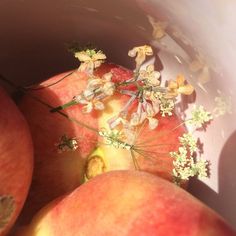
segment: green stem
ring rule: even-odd
[[[59,112],[57,111],[63,110],[71,106],[79,104],[78,103],[78,102],[74,100],[72,100],[69,102],[54,108],[49,111],[53,113],[55,112]]]
[[[76,71],[74,70],[71,72],[70,72],[64,76],[60,79],[55,82],[52,83],[41,87],[34,87],[34,84],[33,86],[25,87],[23,87],[27,90],[31,90],[29,91],[35,90],[33,91],[45,89],[55,85],[59,83],[71,75]]]

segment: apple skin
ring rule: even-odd
[[[0,195],[1,199],[0,222],[4,219],[1,218],[1,211],[5,210],[6,205],[2,203],[4,196],[11,196],[13,201],[13,210],[5,224],[0,228],[0,236],[6,235],[9,230],[14,223],[20,212],[27,196],[32,177],[33,167],[33,147],[30,132],[27,123],[17,107],[4,90],[0,87],[0,105],[1,109],[0,116],[0,182]]]
[[[74,71],[74,73],[70,72],[60,74],[49,79],[40,84],[39,87],[45,87],[44,89],[32,90],[18,101],[18,105],[25,117],[29,125],[32,135],[35,153],[35,164],[32,184],[27,201],[20,218],[20,222],[24,223],[30,220],[33,215],[37,211],[43,206],[55,198],[74,189],[83,182],[83,172],[86,158],[93,150],[97,142],[97,133],[89,130],[74,123],[57,113],[51,113],[50,108],[33,99],[30,95],[34,96],[55,107],[71,101],[73,97],[81,92],[86,84],[87,78],[87,74]],[[80,107],[74,106],[63,111],[66,115],[83,122],[92,127],[97,129],[97,119],[96,114],[82,114]],[[66,151],[59,154],[56,145],[64,134],[71,138],[77,137],[78,141],[78,148],[74,151]],[[69,74],[66,78],[59,82],[58,81]]]
[[[127,170],[129,171],[112,171],[98,176],[89,181],[70,193],[54,201],[41,210],[33,219],[32,223],[17,235],[32,236],[88,236],[94,235],[99,236],[112,235],[127,236],[146,235],[150,236],[155,235],[162,236],[232,236],[236,234],[219,215],[184,190],[165,180],[149,173],[145,172]]]

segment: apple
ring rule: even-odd
[[[65,117],[57,113],[51,113],[50,108],[35,100],[32,96],[36,97],[42,101],[54,107],[65,103],[73,98],[73,96],[79,93],[83,90],[87,80],[87,74],[76,71],[74,72],[69,72],[57,75],[43,82],[36,88],[31,89],[18,101],[18,105],[25,117],[29,125],[32,136],[35,153],[34,154],[35,160],[32,184],[27,201],[20,218],[21,223],[27,222],[37,210],[53,199],[74,189],[83,182],[84,169],[86,158],[94,149],[97,142],[97,133],[86,128],[80,126],[69,120]],[[67,110],[63,111],[65,115],[77,120],[82,121],[91,127],[97,128],[97,119],[95,113],[89,114],[83,114],[80,108],[74,106]],[[62,141],[65,136],[69,139],[77,139],[78,146],[76,150],[61,150],[59,144],[63,143]]]
[[[55,200],[40,211],[33,219],[30,225],[21,230],[20,236],[66,236],[79,235],[88,236],[92,235],[101,236],[105,235],[114,236],[118,235],[133,236],[139,235],[180,236],[232,236],[236,234],[219,215],[188,193],[175,185],[161,178],[146,172],[126,170],[127,171],[112,171],[98,176],[89,181],[72,192],[62,197]]]
[[[0,105],[1,109],[0,116],[0,184],[0,236],[6,235],[9,230],[14,223],[22,208],[28,192],[31,181],[33,168],[33,147],[29,129],[25,120],[15,104],[3,89],[0,87]]]
[[[35,152],[35,169],[33,177],[33,183],[29,195],[27,203],[22,214],[22,219],[27,222],[35,212],[48,202],[61,195],[76,188],[85,180],[107,171],[119,169],[134,169],[134,163],[129,150],[118,149],[103,144],[103,140],[99,138],[98,133],[81,126],[67,119],[60,114],[49,112],[51,108],[46,106],[32,98],[33,95],[53,107],[59,106],[71,101],[73,97],[85,89],[87,83],[88,77],[86,73],[75,70],[74,72],[70,72],[58,75],[42,83],[36,89],[32,89],[19,102],[19,107],[25,116],[29,124],[33,139]],[[173,129],[181,123],[177,116],[167,117],[163,117],[159,115],[159,126],[154,130],[150,131],[146,124],[142,129],[142,132],[138,135],[136,141],[144,152],[144,156],[135,153],[140,169],[157,174],[167,179],[172,180],[172,174],[173,164],[168,152],[177,150],[179,145],[178,137],[182,135],[185,130],[182,125],[173,132],[167,132]],[[61,112],[68,116],[89,126],[98,131],[103,128],[107,128],[107,120],[116,114],[127,101],[129,97],[125,95],[116,94],[105,103],[106,108],[102,112],[96,111],[86,114],[82,113],[82,106],[78,104],[67,108]],[[133,72],[120,66],[105,63],[95,71],[95,75],[102,77],[105,73],[112,72],[112,81],[117,82],[126,81],[132,77]],[[54,144],[64,135],[72,138],[75,137],[78,139],[78,149],[74,151],[58,153]],[[136,104],[133,104],[133,110]]]

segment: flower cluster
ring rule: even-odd
[[[213,117],[211,113],[205,110],[203,106],[197,106],[195,105],[191,113],[191,119],[187,122],[192,125],[193,125],[197,128],[200,128],[206,123],[213,119]]]
[[[174,182],[179,185],[181,181],[185,181],[190,179],[189,178],[194,176],[201,177],[207,177],[207,168],[208,162],[205,160],[201,159],[197,160],[194,156],[198,148],[197,147],[197,141],[192,135],[192,134],[187,133],[189,134],[184,134],[180,139],[181,146],[179,147],[178,151],[169,153],[171,154],[169,155],[174,159],[173,163],[174,167],[173,172]]]
[[[63,135],[60,140],[58,144],[57,142],[55,145],[57,147],[58,153],[61,153],[67,151],[75,151],[78,147],[78,140],[75,138],[70,138],[66,135]]]
[[[136,65],[135,73],[133,78],[129,80],[129,83],[136,85],[137,91],[120,90],[121,93],[130,96],[130,98],[120,113],[108,121],[111,129],[116,127],[118,125],[123,124],[126,128],[129,123],[129,127],[134,127],[142,124],[146,120],[148,120],[150,130],[151,129],[155,129],[158,125],[158,121],[156,115],[160,112],[163,116],[167,115],[171,116],[174,108],[174,100],[179,94],[189,95],[193,93],[194,89],[192,85],[186,83],[184,76],[180,75],[177,77],[176,81],[173,80],[169,81],[168,86],[166,87],[161,86],[160,80],[160,72],[156,71],[153,64],[148,65],[143,69],[141,69],[141,65],[145,60],[147,56],[153,55],[153,52],[150,46],[144,45],[145,46],[135,47],[129,51],[128,56],[135,57]],[[133,102],[138,100],[137,109],[133,113],[128,116],[129,112],[129,108]]]
[[[83,104],[82,111],[87,114],[95,110],[105,110],[105,99],[109,98],[116,93],[125,94],[128,98],[126,103],[117,114],[108,120],[109,129],[104,129],[98,130],[98,135],[103,138],[105,144],[118,148],[130,150],[132,157],[133,152],[138,151],[135,147],[136,132],[138,126],[142,127],[147,120],[149,129],[155,129],[158,125],[157,113],[159,113],[163,116],[171,116],[173,112],[175,103],[176,97],[180,95],[189,95],[193,93],[194,89],[192,85],[187,83],[183,75],[178,75],[176,79],[167,81],[163,87],[161,84],[161,75],[159,71],[156,71],[153,64],[142,66],[145,61],[147,56],[153,56],[153,49],[147,45],[135,47],[128,52],[128,55],[135,58],[136,65],[132,77],[128,80],[116,83],[112,81],[112,72],[107,73],[100,77],[94,75],[94,70],[102,64],[106,57],[101,51],[96,51],[93,49],[87,49],[76,53],[75,55],[81,62],[79,70],[88,74],[88,79],[86,87],[79,95],[74,96],[73,100],[55,109],[57,111],[72,105]],[[206,168],[207,162],[193,158],[197,151],[197,142],[191,134],[184,134],[180,139],[181,147],[175,152],[171,152],[170,155],[173,159],[174,168],[173,171],[175,182],[179,184],[183,180],[187,180],[192,176],[206,176]],[[207,112],[201,106],[194,109],[192,113],[192,117],[188,122],[198,127],[212,119],[211,113]],[[60,143],[57,145],[59,150],[64,151],[68,149],[73,150],[77,148],[77,140],[63,136]],[[134,166],[138,165],[134,159]],[[132,90],[128,85],[132,85]]]
[[[167,86],[161,86],[160,79],[160,72],[156,71],[153,64],[149,64],[144,68],[140,68],[147,56],[153,55],[153,51],[151,47],[147,45],[135,47],[128,52],[129,57],[135,57],[136,66],[132,78],[126,81],[117,83],[112,82],[112,73],[110,72],[104,75],[100,78],[93,74],[93,69],[98,68],[106,57],[101,51],[96,51],[93,49],[87,49],[76,53],[75,55],[82,63],[78,69],[87,73],[88,69],[90,73],[86,89],[79,95],[75,96],[73,100],[57,108],[53,109],[54,112],[72,105],[79,104],[84,105],[82,109],[83,113],[89,113],[93,110],[104,110],[105,106],[104,99],[111,96],[116,92],[129,96],[128,102],[126,104],[114,117],[107,121],[111,130],[121,125],[122,129],[126,131],[138,126],[147,120],[149,124],[149,129],[154,129],[159,125],[156,116],[159,112],[164,116],[171,116],[173,111],[176,97],[181,94],[190,95],[194,90],[191,84],[186,84],[185,78],[182,75],[177,77],[176,81],[170,80]],[[131,84],[137,89],[127,90],[122,89],[124,85],[129,85]],[[130,106],[136,103],[138,107],[130,109]]]
[[[105,106],[103,102],[104,99],[114,94],[115,88],[115,84],[111,81],[112,77],[112,72],[111,74],[110,72],[103,75],[102,78],[94,76],[91,76],[89,80],[88,81],[86,89],[79,95],[75,96],[74,99],[75,102],[84,105],[82,109],[83,113],[90,113],[93,109],[96,110],[104,110]]]

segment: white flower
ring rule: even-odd
[[[105,54],[101,51],[97,51],[93,49],[88,49],[83,51],[77,52],[75,53],[75,57],[78,58],[79,61],[81,61],[81,64],[78,70],[80,71],[84,71],[90,73],[88,74],[93,74],[93,70],[98,67],[103,63],[106,58]]]
[[[194,138],[192,134],[188,133],[184,133],[182,137],[179,138],[180,142],[183,146],[188,147],[191,153],[192,154],[197,151],[198,147],[197,149],[197,142],[196,138]]]
[[[173,108],[174,110],[174,105],[175,105],[173,100],[171,99],[166,99],[165,97],[161,97],[160,100],[160,110],[163,117],[165,117],[165,115],[171,116],[172,114]]]
[[[202,178],[203,177],[207,177],[207,168],[208,162],[206,160],[200,159],[202,160],[198,160],[195,165],[195,172],[196,172],[198,177]]]
[[[143,81],[144,81],[145,84],[151,86],[156,86],[160,85],[160,81],[158,79],[160,78],[160,74],[159,72],[154,70],[154,65],[150,64],[152,65],[148,65],[145,70],[140,70],[139,74],[139,78]]]
[[[147,117],[145,112],[140,113],[136,112],[135,112],[131,114],[130,125],[133,126],[137,126],[141,124],[145,119]]]
[[[202,127],[204,123],[208,122],[213,119],[213,117],[211,113],[206,111],[203,107],[204,106],[197,106],[195,105],[191,113],[192,116],[190,120],[189,119],[189,123],[197,127],[198,128]]]
[[[105,108],[104,103],[96,99],[97,98],[91,95],[90,96],[89,90],[84,92],[86,92],[84,95],[84,93],[80,95],[75,96],[74,99],[77,103],[84,105],[82,108],[82,112],[84,113],[88,113],[92,112],[93,109],[98,110],[104,110]]]
[[[101,78],[97,77],[92,77],[92,79],[88,80],[87,87],[89,89],[94,90],[100,88],[103,84],[103,82]]]
[[[135,47],[127,53],[131,57],[137,57],[135,58],[136,64],[136,69],[139,69],[143,62],[145,61],[146,57],[146,56],[150,56],[153,55],[153,51],[151,47],[147,45],[142,46],[136,47]]]
[[[170,80],[168,83],[168,94],[169,98],[171,98],[175,97],[180,94],[187,95],[191,95],[193,93],[194,89],[194,87],[193,86],[189,84],[185,84],[185,80],[186,81],[183,75],[178,75],[175,81],[174,80]]]
[[[119,114],[109,119],[107,122],[110,128],[110,129],[114,129],[116,127],[121,124],[121,125],[125,125],[129,122],[126,120],[126,116],[122,113],[119,113]]]
[[[196,140],[189,134],[183,135],[180,139],[182,146],[179,147],[178,151],[174,152],[170,152],[170,155],[173,159],[173,166],[174,164],[173,174],[174,180],[176,184],[180,184],[182,180],[187,180],[191,177],[195,176],[200,177],[207,177],[207,166],[208,162],[206,160],[200,159],[202,160],[197,160],[197,159],[193,157],[193,150],[197,151],[196,150]]]
[[[138,106],[137,111],[131,114],[130,125],[133,126],[137,126],[143,123],[146,118],[149,122],[149,128],[151,129],[155,129],[158,125],[158,120],[155,118],[154,117],[157,113],[159,110],[155,109],[157,108],[153,106],[153,102],[152,104],[146,101],[142,102],[139,102]]]
[[[112,82],[107,82],[103,85],[102,89],[105,95],[110,96],[112,96],[114,94],[115,90],[115,88],[116,88],[114,83]]]
[[[100,50],[96,52],[96,50],[92,49],[89,49],[85,50],[78,52],[75,53],[75,57],[80,61],[83,62],[94,61],[92,62],[104,60],[106,59],[106,55],[101,51]]]
[[[93,93],[95,92],[89,89],[85,89],[83,92],[83,95],[84,99],[88,100],[92,100],[93,99],[95,94]]]
[[[151,117],[147,117],[147,118],[149,122],[149,129],[153,130],[154,129],[157,127],[159,122],[158,119]]]

